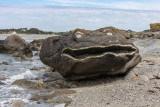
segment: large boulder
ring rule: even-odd
[[[0,45],[0,53],[13,53],[21,49],[22,49],[27,46],[27,42],[22,38],[19,36],[15,34],[14,34],[10,36],[8,36],[5,40],[1,40]]]
[[[11,54],[17,52],[18,52],[18,55],[16,56],[22,56],[24,55],[28,57],[32,57],[33,55],[33,54],[30,48],[28,43],[22,38],[19,36],[15,34],[14,34],[10,36],[9,36],[4,40],[0,40],[0,53],[6,53]]]
[[[141,57],[140,57],[138,49],[128,40],[123,36],[115,35],[109,35],[104,32],[94,31],[90,31],[90,33],[80,30],[75,30],[68,36],[58,36],[47,38],[43,43],[40,53],[40,58],[43,63],[47,65],[56,69],[61,75],[67,79],[72,80],[76,80],[83,79],[100,76],[103,75],[116,75],[126,73],[129,69],[133,67],[141,61]]]

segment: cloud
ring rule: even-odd
[[[0,22],[1,20],[0,28],[17,28],[26,27],[31,28],[33,27],[38,28],[43,30],[56,31],[67,31],[72,30],[76,28],[81,28],[94,30],[99,28],[109,26],[113,26],[122,29],[126,29],[126,30],[130,29],[132,30],[139,31],[147,29],[149,29],[149,24],[152,23],[156,22],[160,22],[160,11],[147,11],[129,10],[109,9],[104,9],[84,8],[64,7],[44,6],[35,6],[29,5],[31,6],[19,5],[0,5]]]
[[[95,7],[100,8],[108,8],[123,9],[129,9],[144,10],[160,10],[160,2],[157,0],[151,0],[153,1],[145,0],[140,0],[142,1],[134,0],[131,1],[127,0],[106,0],[108,1],[101,0],[95,1],[97,0],[78,0],[80,1],[76,0],[47,0],[47,2],[53,5],[52,3],[56,4],[60,6],[68,6],[83,7],[92,7],[97,8]]]

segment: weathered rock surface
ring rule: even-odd
[[[106,28],[101,28],[95,31],[97,31],[102,32],[107,34],[108,35],[112,35],[123,36],[127,39],[131,38],[129,37],[131,36],[124,31],[119,29],[118,29],[114,27],[104,27]]]
[[[23,47],[27,46],[27,42],[22,38],[17,35],[13,34],[15,35],[12,35],[8,37],[4,40],[1,40],[0,43],[0,53],[13,53],[19,50],[25,48]]]
[[[25,103],[23,100],[19,99],[15,100],[14,100],[12,104],[13,107],[24,107]]]
[[[149,32],[133,32],[129,33],[131,39],[132,38],[138,38],[142,39],[145,38],[149,38],[160,39],[160,32],[159,31],[155,32],[147,31]]]
[[[24,39],[17,35],[13,34],[14,35],[8,36],[5,40],[1,40],[0,43],[0,53],[7,53],[11,54],[17,52],[19,52],[13,56],[17,57],[21,57],[25,55],[27,57],[32,57],[33,55],[33,54],[28,44]]]
[[[95,77],[102,75],[115,75],[122,74],[126,72],[131,68],[135,66],[136,64],[140,62],[141,58],[138,52],[138,49],[128,40],[124,38],[126,37],[114,35],[107,35],[106,33],[95,31],[91,32],[88,34],[79,30],[79,31],[74,32],[69,36],[58,36],[47,38],[43,43],[42,48],[40,52],[40,58],[43,63],[56,69],[63,76],[68,79],[73,80],[77,80],[86,78]]]
[[[33,40],[29,45],[31,50],[34,51],[39,51],[41,47],[44,40],[45,39],[39,39],[37,40]]]

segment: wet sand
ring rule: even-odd
[[[17,34],[24,39],[33,39],[31,40],[36,39],[43,39],[54,36],[58,36],[54,34],[51,35],[43,34]],[[4,39],[11,35],[12,34],[0,34],[0,38],[3,39]]]

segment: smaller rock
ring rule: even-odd
[[[41,80],[37,80],[34,82],[40,85],[43,85],[45,83]]]
[[[2,77],[1,75],[0,80],[4,80],[9,79],[7,77],[3,76]]]
[[[64,81],[62,80],[58,80],[55,82],[59,85],[64,85]]]
[[[35,53],[34,56],[39,56],[39,53]]]
[[[24,107],[25,104],[23,100],[19,99],[15,100],[14,100],[12,104],[13,107]]]
[[[4,85],[6,84],[0,81],[0,85]]]
[[[53,72],[55,69],[51,67],[49,67],[49,68],[44,71],[46,72]]]
[[[9,65],[8,62],[2,62],[2,64],[7,65]]]
[[[160,72],[158,75],[159,79],[160,77]]]
[[[145,75],[141,75],[138,77],[142,80],[147,82],[148,80],[149,82],[149,78]]]
[[[149,93],[156,93],[156,91],[152,90],[148,90]]]
[[[17,90],[14,89],[10,91],[12,92],[10,93],[17,94],[21,93],[20,90]]]
[[[5,68],[4,67],[3,71],[7,71],[9,69]]]
[[[39,70],[40,68],[35,66],[30,69],[31,70]]]
[[[12,85],[16,85],[20,87],[31,89],[37,89],[35,90],[39,89],[42,89],[43,88],[43,84],[39,84],[35,82],[30,81],[25,79],[19,79],[21,80],[17,80],[12,83]]]
[[[155,78],[152,73],[148,73],[146,74],[149,79],[151,79]]]
[[[129,73],[125,78],[129,78],[136,79],[138,77],[134,74],[136,73],[133,73],[132,71],[130,72]]]
[[[27,59],[28,58],[24,55],[22,55],[21,58],[22,61],[26,61]]]
[[[60,96],[54,97],[52,100],[52,102],[57,103],[68,103],[72,101],[72,99],[64,95],[62,95]]]

